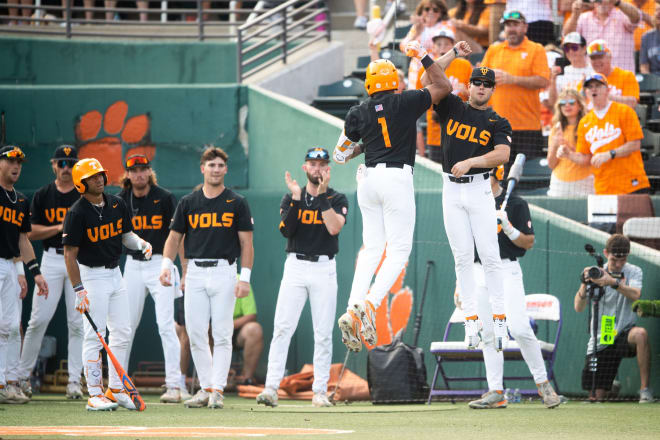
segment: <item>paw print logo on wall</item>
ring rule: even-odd
[[[99,160],[108,172],[108,184],[118,185],[124,172],[123,159],[134,154],[145,154],[151,161],[155,155],[155,147],[150,140],[150,117],[148,113],[127,118],[128,114],[128,104],[124,101],[116,101],[107,108],[104,114],[96,110],[92,110],[80,116],[76,122],[75,131],[76,141],[79,148],[79,158],[86,158],[93,157]]]

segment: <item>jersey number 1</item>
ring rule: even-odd
[[[381,126],[382,133],[384,140],[385,146],[390,149],[392,145],[390,141],[388,129],[385,117],[378,117],[378,122]]]

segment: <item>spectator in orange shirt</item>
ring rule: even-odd
[[[505,42],[492,44],[487,51],[481,64],[494,70],[497,86],[490,101],[493,110],[510,122],[513,132],[510,155],[512,159],[519,153],[525,153],[528,159],[543,156],[544,141],[541,133],[541,129],[539,92],[548,86],[550,73],[544,47],[531,41],[526,37],[527,25],[524,15],[518,11],[506,11],[502,17],[506,38]],[[505,174],[508,174],[509,164],[505,164]]]
[[[653,18],[656,12],[656,0],[625,0],[626,2],[631,4],[639,9],[641,16],[636,28],[635,27],[633,38],[634,36],[635,51],[640,51],[642,36],[647,32],[654,29],[655,25],[654,18]]]
[[[626,105],[611,101],[606,78],[601,74],[597,73],[584,80],[584,88],[588,97],[592,100],[594,108],[579,121],[576,153],[568,152],[572,161],[585,166],[589,164],[593,165],[595,193],[601,195],[609,195],[650,193],[649,181],[644,169],[640,148],[643,135],[641,126],[634,110]]]
[[[637,104],[639,100],[639,85],[633,72],[612,66],[612,56],[607,44],[604,40],[595,40],[587,46],[587,53],[592,67],[595,72],[601,74],[607,78],[609,89],[609,97],[611,101],[622,103],[634,108]]]
[[[577,140],[577,124],[586,113],[586,104],[580,93],[575,88],[568,88],[561,91],[556,101],[552,123],[552,128],[549,138],[547,157],[549,168],[553,170],[551,176],[550,185],[547,195],[553,197],[567,197],[594,194],[594,177],[591,170],[591,166],[578,164],[570,160],[570,153],[575,151]]]
[[[460,40],[466,40],[473,50],[473,53],[478,53],[483,51],[489,44],[488,36],[489,16],[489,9],[484,4],[484,0],[459,0],[456,6],[449,11],[449,15],[452,19],[450,21],[451,25],[455,28]],[[472,42],[474,42],[481,47],[476,47]]]

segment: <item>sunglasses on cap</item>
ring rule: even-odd
[[[581,46],[577,44],[569,43],[568,43],[563,46],[563,50],[566,52],[576,51],[580,50]]]
[[[602,42],[593,42],[588,46],[587,50],[587,54],[590,55],[598,55],[603,54],[610,51],[609,50]]]
[[[143,155],[134,155],[127,158],[126,163],[126,169],[129,169],[136,166],[141,166],[148,167],[149,165],[149,161],[147,157]]]
[[[567,104],[574,105],[577,101],[574,99],[562,99],[564,100],[560,100],[559,103],[560,106],[563,106]]]
[[[478,79],[475,79],[470,82],[475,86],[478,87],[483,85],[486,88],[492,88],[494,87],[494,83],[490,81],[482,80]]]
[[[504,22],[508,20],[520,20],[520,21],[524,20],[522,14],[518,11],[510,11],[512,12],[504,13],[502,18],[502,22]]]
[[[319,148],[310,151],[306,154],[305,159],[308,160],[318,159],[321,160],[329,161],[329,154],[324,150]]]
[[[424,11],[427,12],[433,11],[434,13],[438,13],[441,11],[437,8],[433,7],[426,7],[425,6]]]
[[[75,160],[61,159],[56,162],[58,168],[63,169],[67,167],[69,168],[73,168],[73,167],[77,161]]]
[[[25,159],[25,155],[21,149],[15,146],[13,150],[6,151],[1,154],[0,155],[2,157],[6,157],[7,159],[14,160],[18,161],[20,163]]]

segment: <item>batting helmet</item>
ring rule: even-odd
[[[107,173],[98,160],[94,158],[87,158],[79,161],[75,164],[72,170],[72,176],[74,185],[78,192],[82,194],[86,192],[88,188],[84,180],[97,174],[103,173],[104,179],[104,184],[107,184]]]
[[[371,62],[368,66],[366,71],[365,88],[368,94],[371,95],[378,92],[397,89],[399,80],[397,71],[395,66],[390,60],[380,59]]]

